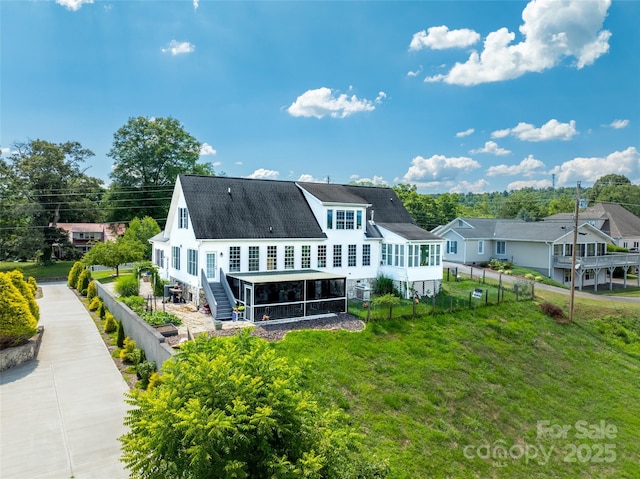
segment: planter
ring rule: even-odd
[[[221,322],[223,321],[215,320],[214,323],[215,330],[222,330],[223,323]]]
[[[153,328],[165,337],[177,336],[178,334],[178,328],[174,325],[170,323],[167,323]]]

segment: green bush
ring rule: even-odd
[[[104,329],[105,333],[111,333],[117,330],[117,323],[114,316],[109,312],[107,312],[105,316],[105,320]]]
[[[124,326],[121,320],[117,322],[117,335],[116,344],[118,348],[123,348],[124,344],[125,336]]]
[[[152,326],[158,326],[164,324],[170,323],[178,326],[182,324],[182,322],[179,317],[174,314],[164,312],[160,311],[155,311],[153,312],[143,312],[140,316],[143,320]]]
[[[77,282],[79,277],[81,273],[84,269],[84,264],[78,261],[74,263],[68,275],[68,286],[72,288],[76,288]]]
[[[131,275],[127,275],[125,276],[120,276],[117,281],[115,287],[117,293],[121,296],[139,296],[139,281],[135,276]]]
[[[147,389],[151,389],[156,387],[162,384],[162,376],[156,371],[151,374],[147,388]]]
[[[157,367],[155,362],[143,361],[136,365],[136,376],[140,380],[140,384],[145,390],[148,386],[152,375],[157,372]]]
[[[383,275],[377,277],[375,284],[374,291],[374,295],[382,296],[388,294],[397,295],[395,296],[400,296],[396,288],[394,287],[392,279]]]
[[[100,318],[100,319],[104,319],[107,311],[107,309],[104,303],[105,302],[101,302],[99,306],[97,311]]]
[[[97,296],[95,296],[91,301],[88,306],[89,311],[97,311],[100,307],[101,304],[103,304],[102,299]]]
[[[82,294],[86,294],[86,290],[88,289],[89,284],[91,281],[91,273],[89,269],[84,269],[80,274],[77,281],[76,285],[76,289]]]
[[[25,280],[22,272],[18,270],[15,270],[5,273],[27,302],[30,311],[38,323],[40,317],[39,306],[35,298],[35,292],[32,286]]]
[[[26,343],[37,331],[37,320],[31,311],[28,301],[14,284],[9,274],[5,273],[0,273],[0,349],[16,346]]]
[[[146,303],[146,301],[143,297],[136,295],[132,296],[123,296],[119,298],[120,301],[128,306],[131,310],[135,312],[139,315],[144,311],[144,307]]]
[[[124,341],[123,348],[120,352],[120,358],[126,363],[130,363],[136,365],[144,361],[145,357],[144,351],[141,349],[136,347],[136,341],[128,337]]]
[[[87,299],[91,301],[94,297],[97,297],[97,286],[95,280],[94,280],[89,283],[89,284],[87,288]]]

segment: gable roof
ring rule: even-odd
[[[179,181],[184,196],[196,239],[244,239],[267,238],[326,238],[301,191],[294,182],[237,178],[218,176],[180,175]]]
[[[635,215],[617,203],[603,202],[587,208],[578,215],[579,221],[600,220],[604,220],[601,230],[612,237],[627,237],[640,236],[640,218]],[[559,213],[545,218],[545,221],[554,221],[573,218],[573,213]]]
[[[383,236],[376,227],[376,224],[408,240],[437,240],[442,239],[434,234],[417,226],[409,213],[391,187],[377,187],[354,185],[345,185],[322,183],[312,183],[300,182],[299,186],[324,203],[333,203],[366,206],[367,227],[366,232],[367,237],[379,238]]]
[[[503,240],[519,241],[548,242],[557,241],[573,231],[574,221],[567,220],[528,222],[520,220],[510,219],[480,218],[468,218],[457,218],[448,224],[437,228],[437,234],[443,234],[448,231],[454,231],[464,239]],[[611,239],[605,233],[584,222],[579,228],[587,228],[603,236],[607,240]],[[463,221],[466,225],[459,227],[459,220]]]

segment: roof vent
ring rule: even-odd
[[[231,189],[232,188],[228,187],[228,194],[231,195]]]
[[[269,232],[272,233],[273,231],[272,226],[269,227]]]

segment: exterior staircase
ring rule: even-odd
[[[209,286],[214,296],[217,303],[217,310],[216,317],[213,319],[220,320],[230,320],[232,316],[233,305],[229,301],[224,288],[220,282],[209,282]]]

